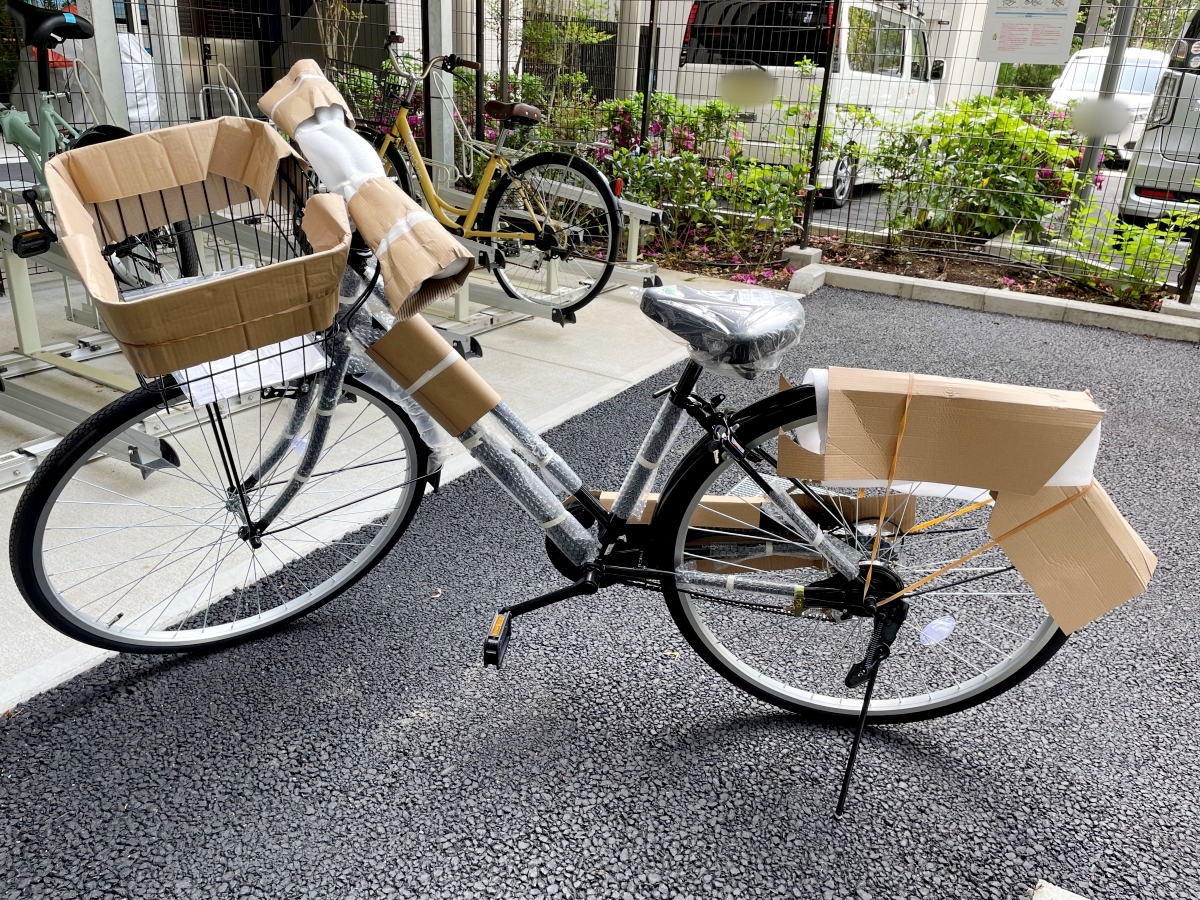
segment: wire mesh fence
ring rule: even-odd
[[[125,93],[133,131],[226,114],[256,114],[256,98],[298,58],[317,58],[372,128],[386,129],[397,112],[398,74],[419,72],[429,57],[451,53],[482,63],[482,71],[433,76],[417,92],[408,118],[428,157],[442,163],[441,185],[471,187],[474,140],[492,140],[501,124],[481,114],[480,102],[495,98],[537,106],[544,118],[511,134],[508,147],[565,146],[595,162],[622,189],[623,199],[663,212],[640,252],[668,265],[721,270],[740,280],[781,284],[788,279],[781,249],[801,241],[820,246],[829,262],[1152,307],[1180,276],[1200,195],[1191,66],[1190,7],[1182,0],[1081,3],[1066,64],[1017,64],[980,61],[988,3],[839,0],[450,0],[446,2],[329,0],[149,0],[137,6],[115,3],[117,30],[134,58],[125,65]],[[1094,145],[1072,127],[1072,107],[1098,95],[1110,67],[1115,95],[1130,108],[1133,120]],[[0,30],[0,72],[18,103],[29,57],[12,33]],[[72,106],[70,119],[86,125],[90,113]],[[1109,45],[1128,43],[1109,63]],[[1046,0],[1070,10],[1070,0]]]

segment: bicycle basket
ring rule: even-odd
[[[327,77],[351,106],[351,110],[356,122],[372,124],[380,128],[388,128],[393,124],[398,114],[406,86],[403,80],[391,70],[379,71],[345,61],[329,59],[325,67]]]
[[[144,385],[162,390],[179,383],[195,402],[246,392],[245,388],[278,383],[323,366],[322,334],[334,321],[351,232],[343,200],[331,194],[314,195],[306,167],[267,123],[229,117],[145,133],[61,154],[47,165],[47,181],[54,203],[59,237],[105,322]]]

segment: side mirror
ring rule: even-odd
[[[931,80],[936,81],[943,79],[945,72],[945,59],[936,59],[932,61],[930,76]]]
[[[1052,86],[1051,84],[1052,89],[1057,89],[1060,85],[1062,81],[1061,76],[1056,78],[1052,82]]]

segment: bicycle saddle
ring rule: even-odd
[[[782,291],[759,289],[703,290],[679,286],[649,287],[642,292],[641,309],[648,317],[682,338],[691,346],[691,358],[709,370],[752,380],[760,374],[777,369],[784,353],[798,342],[805,323],[804,309],[796,298]]]
[[[87,19],[72,13],[33,5],[22,0],[7,0],[7,10],[23,33],[24,41],[27,46],[53,46],[70,39],[91,39],[94,34],[93,26]]]
[[[531,105],[523,103],[506,103],[495,100],[486,102],[483,110],[485,115],[498,121],[526,125],[538,124],[541,120],[542,115],[539,109]]]

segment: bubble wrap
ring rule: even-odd
[[[677,286],[647,288],[642,293],[640,308],[650,318],[688,342],[690,357],[709,371],[751,381],[763,373],[778,370],[783,354],[798,342],[805,323],[804,309],[796,297],[781,291],[758,289],[706,290]]]
[[[674,404],[668,394],[623,481],[612,511],[616,518],[627,520],[640,514],[645,508],[647,496],[652,488],[662,461],[685,422],[685,410]]]
[[[761,508],[764,514],[792,528],[840,573],[847,578],[853,579],[859,576],[859,563],[864,557],[838,539],[829,539],[815,522],[785,493],[771,486],[767,494],[769,501]]]
[[[802,587],[797,581],[784,581],[777,579],[741,574],[725,575],[678,569],[674,572],[677,585],[724,589],[731,591],[735,590],[784,596],[797,599],[802,595]]]
[[[502,401],[492,411],[516,443],[516,448],[535,469],[551,489],[565,496],[574,495],[582,486],[582,480],[561,457]]]
[[[385,373],[365,353],[365,348],[386,333],[366,310],[361,308],[350,323],[350,345],[352,353],[349,371],[363,383],[398,405],[409,416],[421,439],[431,451],[428,468],[431,473],[440,469],[453,446],[453,439],[410,395]]]
[[[600,549],[599,542],[578,520],[568,513],[561,502],[514,449],[505,436],[503,427],[492,413],[488,413],[460,437],[463,446],[534,520],[573,563],[582,565],[595,559]]]

